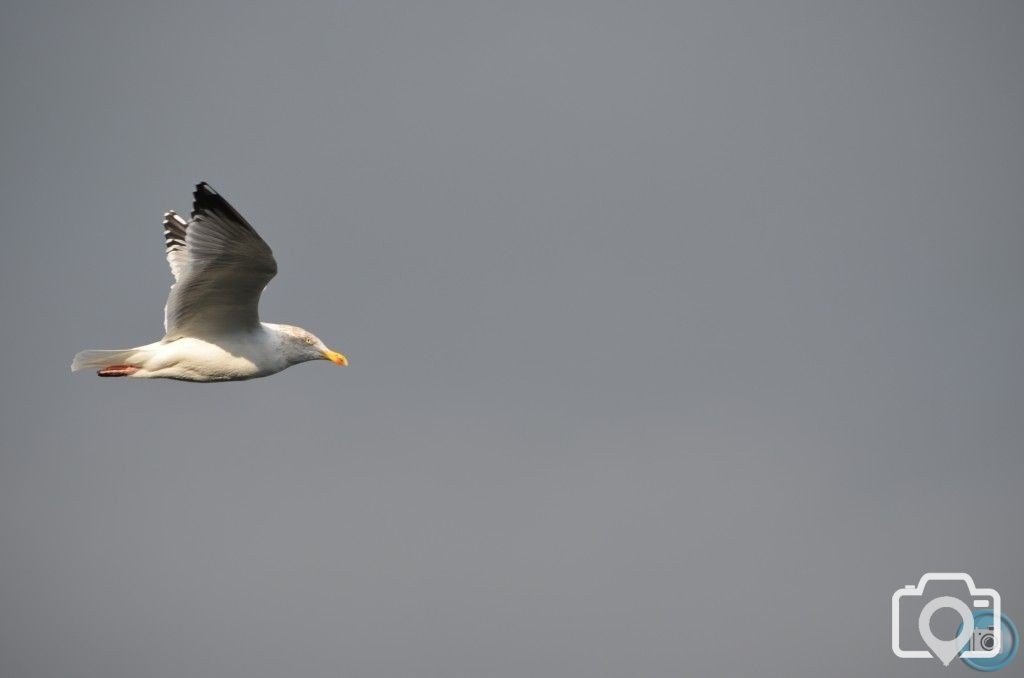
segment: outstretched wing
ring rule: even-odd
[[[258,327],[258,305],[261,292],[278,270],[271,250],[246,220],[222,197],[204,182],[196,186],[191,220],[187,222],[172,211],[163,217],[167,259],[176,282],[171,287],[165,310],[165,330],[168,338],[187,336],[213,336]]]

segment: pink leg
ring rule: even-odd
[[[128,365],[113,365],[104,368],[98,371],[96,375],[103,377],[116,377],[129,376],[138,371],[139,367]]]

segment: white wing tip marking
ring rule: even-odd
[[[165,212],[164,217],[165,221],[172,219],[180,225],[184,226],[188,224],[184,219],[172,210]]]

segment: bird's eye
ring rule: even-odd
[[[307,345],[313,345],[315,344],[315,340],[311,337],[306,337],[305,336],[304,341]]]

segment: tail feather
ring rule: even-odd
[[[139,349],[131,349],[103,350],[85,350],[76,354],[71,365],[71,371],[77,371],[87,369],[100,369],[113,365],[130,364],[132,359],[137,353]]]

